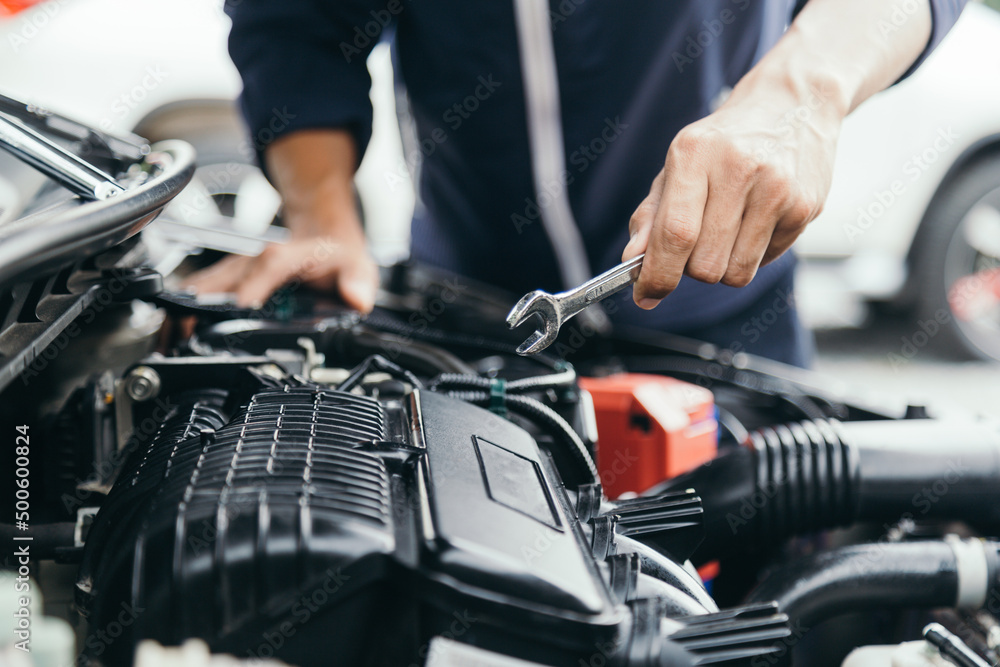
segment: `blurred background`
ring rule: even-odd
[[[819,353],[817,368],[834,382],[875,402],[929,404],[939,413],[955,410],[996,411],[1000,393],[1000,0],[971,4],[951,34],[916,75],[864,104],[847,122],[840,144],[832,191],[826,209],[795,246],[801,262],[796,302],[816,334]],[[180,224],[157,223],[156,233],[177,240],[191,226],[229,226],[249,236],[262,234],[277,213],[281,201],[258,169],[236,105],[241,82],[225,51],[229,23],[218,0],[0,0],[0,92],[82,121],[109,132],[133,132],[153,140],[181,137],[197,146],[200,165],[195,183],[172,206],[171,219]],[[419,152],[407,149],[411,142],[404,94],[394,86],[388,46],[382,43],[370,56],[375,114],[374,137],[356,179],[373,252],[379,261],[387,264],[406,256]],[[27,185],[0,178],[0,223],[17,217]],[[767,328],[767,317],[749,327]]]

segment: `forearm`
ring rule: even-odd
[[[930,38],[932,20],[929,0],[810,0],[781,40],[735,88],[734,97],[740,97],[760,89],[759,82],[771,82],[785,88],[801,100],[820,98],[831,110],[845,116],[869,97],[898,80],[922,53]]]
[[[265,160],[272,179],[283,199],[286,222],[293,234],[301,236],[339,236],[345,233],[356,234],[360,229],[353,188],[353,176],[357,162],[355,140],[349,132],[335,129],[318,129],[297,131],[279,138],[265,151]]]

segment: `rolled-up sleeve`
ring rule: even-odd
[[[230,54],[243,80],[241,103],[249,128],[254,151],[261,157],[265,148],[278,137],[302,129],[336,128],[348,130],[356,140],[359,160],[371,136],[372,110],[369,94],[371,83],[366,60],[382,31],[402,9],[402,0],[376,1],[362,0],[227,0],[226,10],[233,22],[229,40]]]
[[[916,71],[919,67],[941,42],[955,24],[968,0],[930,0],[930,6],[932,21],[931,34],[925,49],[901,78],[904,79]]]

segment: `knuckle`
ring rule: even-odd
[[[688,264],[687,271],[688,275],[693,278],[702,282],[713,284],[719,283],[725,275],[727,267],[718,261],[714,260],[709,261],[703,260],[690,260]]]
[[[758,262],[735,256],[731,258],[721,282],[726,285],[733,287],[744,287],[750,283],[756,274]]]
[[[699,235],[697,223],[689,219],[682,217],[675,217],[663,228],[662,232],[659,236],[660,245],[669,250],[689,250],[694,247]]]
[[[629,221],[629,230],[635,231],[645,225],[655,213],[656,209],[653,202],[647,198],[642,201],[633,213]]]
[[[740,182],[747,182],[753,180],[764,170],[769,169],[766,162],[761,160],[759,156],[740,148],[734,147],[728,153],[726,161],[726,167],[729,174],[736,180]]]
[[[670,149],[668,155],[672,152],[682,155],[687,156],[697,153],[702,150],[706,139],[705,133],[701,130],[694,126],[687,126],[678,132],[671,143]]]
[[[770,163],[763,163],[757,166],[756,174],[759,180],[765,183],[772,197],[777,200],[786,201],[794,196],[797,189],[797,184],[795,178],[784,170]]]
[[[818,207],[818,203],[816,199],[808,196],[798,196],[792,203],[789,209],[788,216],[793,225],[798,226],[804,225],[815,216]]]

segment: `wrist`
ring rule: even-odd
[[[334,177],[312,183],[307,187],[295,188],[291,191],[282,192],[283,212],[287,223],[293,232],[300,232],[304,235],[325,235],[334,234],[343,229],[360,228],[360,221],[355,202],[355,195],[352,182],[342,182],[342,179]]]
[[[780,42],[736,85],[730,100],[763,96],[771,104],[782,104],[791,109],[802,107],[809,109],[810,115],[839,123],[852,111],[861,82],[861,71],[854,72],[833,60],[815,46],[823,43],[822,38],[808,34],[809,30],[795,23],[787,31]]]
[[[332,129],[298,130],[277,140],[265,151],[265,158],[271,177],[282,197],[285,222],[293,235],[302,238],[325,236],[345,238],[363,238],[353,185],[354,166],[356,153],[353,138],[345,131]]]
[[[332,237],[343,241],[364,241],[364,233],[358,211],[352,182],[333,177],[312,183],[307,187],[298,187],[282,193],[283,206],[282,218],[294,238]]]
[[[285,223],[290,232],[292,238],[302,240],[324,238],[354,245],[361,246],[366,245],[366,238],[364,230],[359,218],[354,211],[342,211],[326,206],[311,209],[286,210],[284,214]]]

